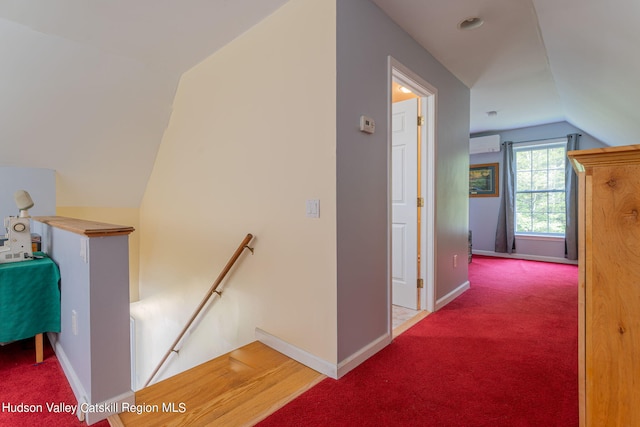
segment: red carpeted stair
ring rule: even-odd
[[[570,427],[578,425],[577,330],[577,266],[485,257],[477,256],[470,267],[471,288],[456,300],[407,331],[386,348],[338,381],[331,379],[325,380],[259,424],[263,427],[274,426],[438,426],[491,427],[546,426]]]

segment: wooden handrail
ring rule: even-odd
[[[242,253],[244,249],[249,249],[253,255],[253,248],[249,247],[248,244],[253,238],[253,234],[247,234],[228,262],[196,309],[187,323],[177,338],[162,359],[143,387],[147,387],[163,365],[171,353],[174,352],[176,347],[204,307],[214,293],[221,296],[221,293],[216,290]]]

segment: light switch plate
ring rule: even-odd
[[[320,200],[318,199],[311,199],[306,201],[306,217],[313,218],[319,218],[320,216]]]

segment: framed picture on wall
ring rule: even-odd
[[[487,164],[480,164],[470,165],[469,178],[469,197],[499,197],[499,163],[489,163]]]

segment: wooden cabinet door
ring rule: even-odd
[[[586,241],[588,256],[586,269],[585,322],[586,414],[587,426],[640,426],[640,320],[640,165],[611,165],[602,167],[593,167],[587,192],[587,226]]]

